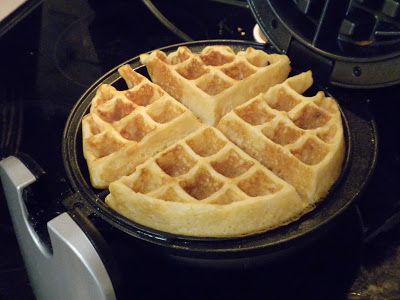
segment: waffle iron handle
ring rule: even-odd
[[[17,158],[12,156],[0,161],[0,175],[10,213],[20,248],[35,295],[39,299],[116,299],[115,292],[109,275],[99,255],[91,242],[81,228],[68,213],[62,213],[47,223],[47,227],[51,245],[46,245],[31,225],[27,208],[24,201],[24,197],[26,189],[38,180],[23,162]]]

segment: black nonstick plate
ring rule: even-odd
[[[118,66],[106,74],[90,87],[79,100],[72,110],[66,125],[63,138],[63,157],[66,171],[71,184],[81,201],[91,213],[97,216],[136,239],[174,251],[177,255],[196,257],[238,257],[262,255],[294,248],[313,240],[323,233],[359,196],[373,172],[377,156],[377,133],[374,120],[368,109],[368,102],[358,99],[354,92],[342,92],[335,94],[315,77],[314,90],[324,90],[332,95],[341,105],[346,144],[346,156],[341,176],[326,198],[321,201],[314,210],[304,216],[297,221],[272,231],[247,237],[223,239],[200,238],[180,236],[154,230],[136,223],[116,213],[105,204],[104,199],[108,192],[103,190],[96,190],[91,187],[86,163],[82,151],[81,119],[87,113],[98,86],[103,83],[111,84],[118,89],[127,88],[117,71]],[[166,47],[161,49],[166,52],[174,51],[180,46],[187,46],[194,52],[198,52],[207,45],[228,45],[236,51],[251,47],[269,52],[274,52],[273,48],[266,45],[244,41],[230,40],[212,40],[185,43]],[[147,76],[146,68],[140,63],[139,56],[122,63],[131,65],[133,69]],[[305,70],[296,70],[296,62],[291,61],[294,70],[291,75]]]

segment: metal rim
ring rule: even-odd
[[[252,250],[276,249],[308,237],[324,228],[334,219],[347,209],[365,185],[372,172],[376,162],[376,142],[372,147],[373,151],[371,165],[366,173],[355,183],[359,188],[357,192],[347,196],[340,207],[335,207],[332,203],[343,188],[343,183],[348,181],[352,169],[352,137],[351,126],[348,122],[346,110],[342,111],[345,132],[347,133],[347,149],[344,169],[340,179],[326,198],[311,212],[302,217],[297,221],[272,231],[252,236],[226,239],[197,238],[178,236],[162,232],[137,224],[114,212],[103,203],[98,195],[102,193],[93,190],[81,170],[82,166],[78,161],[79,141],[81,119],[86,113],[97,86],[101,83],[113,84],[121,78],[117,72],[118,66],[107,73],[89,88],[79,100],[70,113],[63,135],[63,158],[66,171],[72,186],[90,206],[94,209],[95,213],[107,222],[134,237],[151,243],[178,250],[185,250],[190,252],[235,253]],[[213,40],[183,43],[162,48],[166,52],[175,50],[179,46],[185,45],[191,48],[201,48],[208,45],[225,44],[236,48],[240,47],[244,48],[250,46],[271,52],[271,48],[266,49],[265,45],[245,41],[227,40]],[[128,63],[134,68],[141,67],[138,56],[123,63]],[[318,214],[326,215],[322,220],[307,226],[307,220],[318,218]],[[376,128],[371,124],[372,135],[376,136]],[[334,213],[326,213],[334,207]]]

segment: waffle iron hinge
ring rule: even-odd
[[[95,248],[83,231],[68,213],[63,213],[54,218],[47,223],[47,228],[52,248],[47,247],[30,222],[30,216],[24,198],[24,191],[38,180],[26,165],[16,157],[12,156],[0,161],[0,175],[8,206],[19,245],[28,273],[30,281],[37,299],[116,299],[115,292],[108,272]]]
[[[334,63],[333,61],[325,57],[314,52],[309,48],[303,45],[296,40],[292,38],[288,49],[287,54],[290,58],[291,62],[293,68],[301,71],[312,70],[313,74],[313,78],[317,79],[321,82],[329,82]]]

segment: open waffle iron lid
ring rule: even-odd
[[[391,86],[400,82],[400,19],[399,3],[391,0],[367,1],[357,0],[353,1],[347,0],[334,1],[330,0],[291,0],[287,1],[271,0],[248,0],[249,5],[260,27],[271,44],[280,52],[287,53],[289,57],[301,67],[312,69],[316,77],[337,86],[368,89]]]
[[[76,193],[71,202],[73,207],[78,202],[86,203],[90,211],[117,228],[136,238],[175,250],[183,250],[188,253],[215,254],[221,253],[233,255],[249,251],[281,249],[283,245],[288,245],[298,241],[304,241],[320,232],[349,206],[361,191],[372,173],[376,160],[377,141],[375,124],[367,106],[343,97],[335,96],[342,106],[342,115],[347,149],[345,161],[341,177],[329,194],[316,209],[299,220],[275,230],[262,234],[240,238],[216,239],[179,236],[158,231],[141,225],[129,220],[115,212],[105,204],[104,199],[108,192],[104,190],[97,190],[91,187],[87,168],[82,151],[82,143],[81,122],[83,117],[88,111],[92,100],[99,85],[105,83],[110,84],[117,88],[123,88],[124,83],[117,71],[118,66],[106,74],[87,90],[72,110],[64,131],[63,144],[63,158],[67,174]],[[270,52],[274,50],[269,46],[243,41],[220,40],[206,41],[191,42],[162,48],[166,53],[174,51],[180,46],[184,45],[188,47],[194,52],[200,52],[205,46],[214,45],[228,45],[236,51],[251,47]],[[147,75],[145,67],[141,64],[138,56],[125,62],[138,72]],[[355,103],[357,107],[357,114],[353,113],[351,108]],[[317,89],[323,89],[320,83],[316,80]]]

